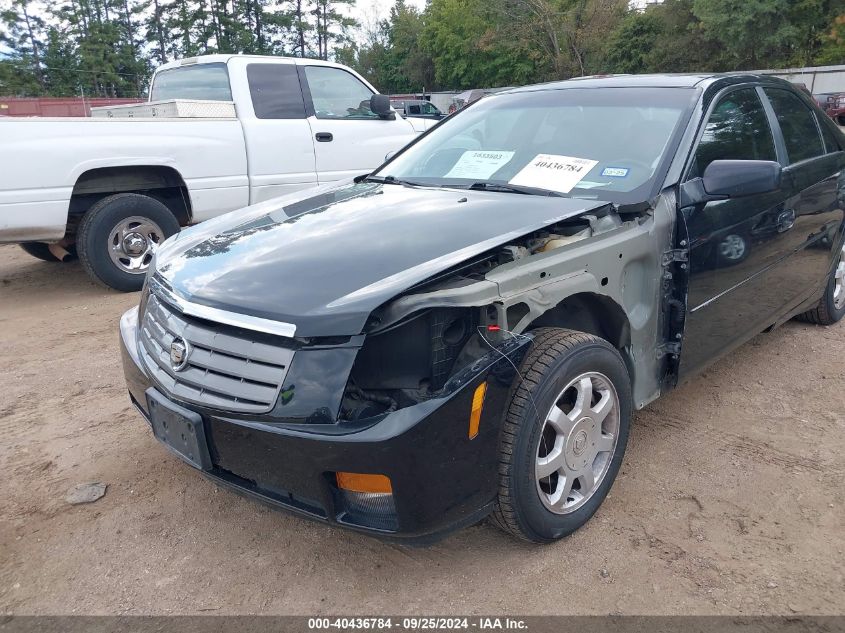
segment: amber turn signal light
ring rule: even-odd
[[[468,439],[473,439],[478,435],[481,415],[487,387],[486,381],[478,385],[473,395],[469,424]]]
[[[390,479],[384,475],[337,472],[336,477],[338,487],[344,490],[355,492],[368,493],[392,493],[392,487]]]

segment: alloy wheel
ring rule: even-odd
[[[535,475],[537,491],[544,506],[554,514],[567,514],[576,510],[589,500],[601,484],[609,469],[616,447],[619,433],[620,417],[618,395],[611,381],[600,372],[588,372],[573,379],[560,393],[546,416],[542,429],[535,464]]]
[[[834,272],[834,281],[833,300],[835,309],[838,310],[842,309],[845,304],[845,246],[843,246],[837,266]]]

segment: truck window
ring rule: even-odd
[[[776,161],[777,157],[772,134],[763,106],[755,90],[750,88],[733,91],[723,97],[715,107],[707,123],[695,155],[694,163],[689,178],[701,176],[708,165],[715,160],[765,160]]]
[[[252,101],[256,117],[260,119],[305,119],[305,108],[301,89],[295,64],[264,64],[248,64],[247,69],[247,77]]]
[[[225,63],[211,63],[207,64],[197,64],[161,71],[155,75],[150,94],[150,101],[182,99],[222,101],[232,101],[232,97],[227,69]]]
[[[822,155],[826,153],[812,112],[797,96],[786,90],[765,88],[764,91],[769,98],[781,128],[786,146],[790,164]]]
[[[374,119],[378,117],[369,109],[369,102],[373,94],[370,89],[353,75],[341,69],[321,66],[305,66],[305,72],[314,106],[315,114],[318,119]]]

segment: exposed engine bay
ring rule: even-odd
[[[548,254],[621,227],[625,222],[609,205],[605,213],[580,216],[527,235],[442,273],[414,287],[372,313],[367,323],[367,338],[356,359],[342,403],[340,419],[359,420],[413,405],[442,393],[450,378],[458,371],[493,351],[505,340],[520,335],[524,327],[522,320],[530,311],[523,302],[507,309],[492,295],[493,301],[481,305],[451,306],[446,299],[444,305],[410,309],[397,309],[402,302],[441,291],[457,291],[485,282],[491,273],[506,266],[514,266],[537,255]],[[547,275],[541,272],[540,281]]]

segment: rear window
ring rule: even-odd
[[[223,101],[232,101],[232,96],[227,69],[225,63],[211,63],[209,64],[198,64],[166,70],[156,73],[150,94],[150,100],[155,101],[181,99]]]
[[[841,151],[840,141],[829,123],[820,119],[819,124],[821,128],[826,150],[829,153],[833,153]]]
[[[816,123],[813,113],[797,96],[786,90],[765,88],[764,91],[769,98],[781,128],[786,146],[790,164],[795,163],[825,154],[825,150]]]

